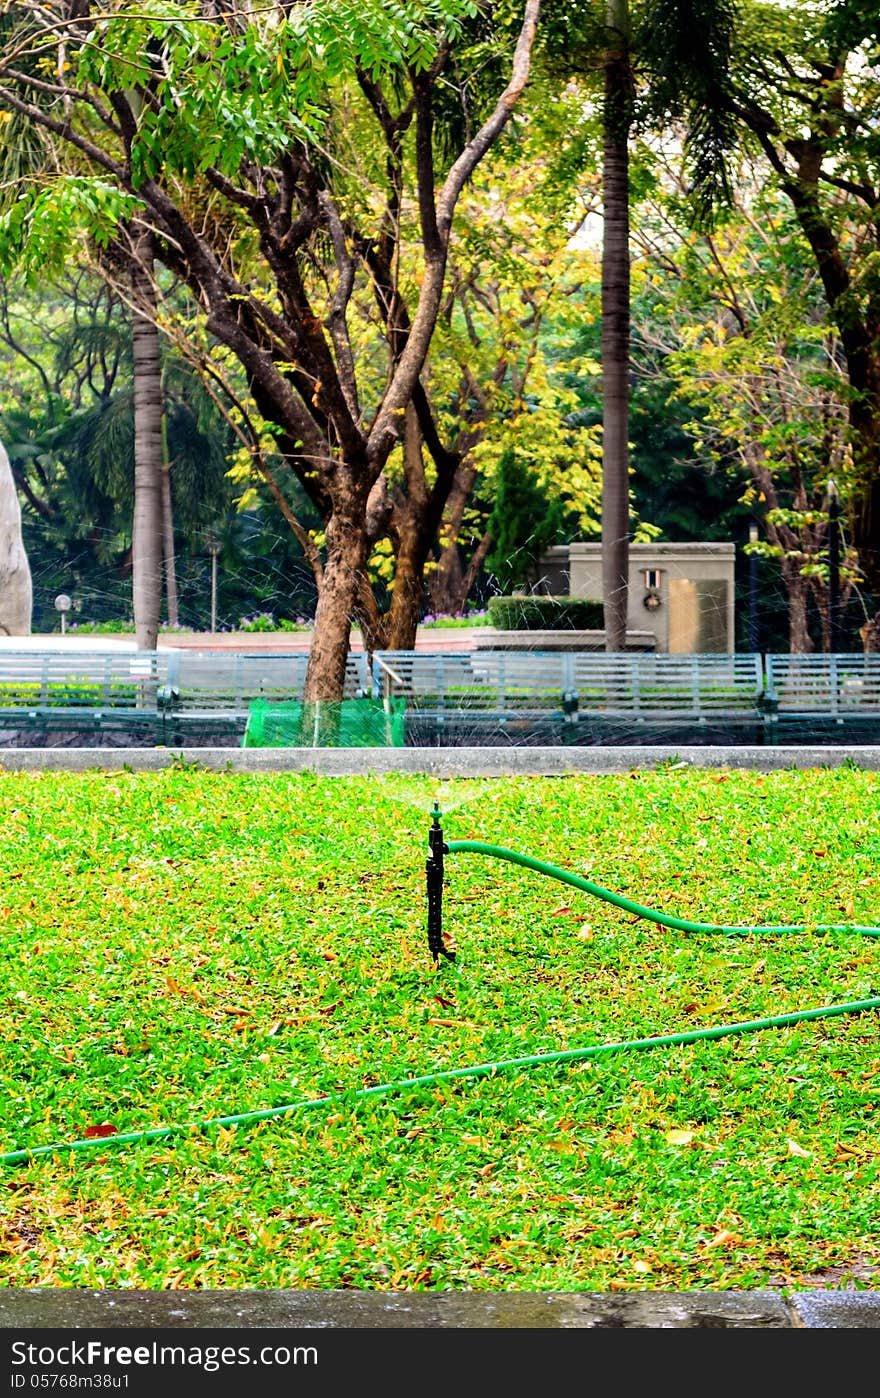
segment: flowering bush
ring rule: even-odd
[[[293,620],[286,618],[276,618],[268,613],[262,612],[249,617],[241,618],[237,629],[243,632],[294,632],[310,630],[315,626],[313,620],[305,617],[298,616]]]
[[[463,615],[457,616],[441,613],[437,614],[429,613],[422,618],[421,625],[429,627],[471,627],[489,624],[487,610],[474,610]]]

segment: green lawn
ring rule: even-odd
[[[333,1105],[244,1126],[125,1146],[98,1137],[94,1148],[0,1168],[0,1284],[28,1286],[670,1290],[868,1285],[879,1263],[877,1112],[880,1072],[876,1013],[840,1017],[709,1042],[440,1083],[356,1102],[344,1092],[431,1071],[745,1020],[880,994],[880,940],[837,933],[735,938],[673,932],[514,866],[460,851],[447,860],[446,921],[458,939],[458,963],[431,968],[424,931],[425,811],[439,788],[429,778],[318,778],[311,774],[216,774],[182,766],[159,773],[0,773],[0,999],[5,1023],[0,1062],[0,1152],[83,1138],[98,1127],[122,1132],[246,1112],[339,1091]],[[551,861],[645,905],[691,920],[732,923],[880,922],[880,795],[875,774],[847,769],[772,773],[700,772],[675,764],[656,773],[457,782],[441,790],[447,839],[487,839]]]

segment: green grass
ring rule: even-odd
[[[458,964],[431,969],[424,934],[425,811],[438,789],[428,778],[319,778],[311,774],[215,774],[182,765],[160,773],[0,773],[0,998],[5,1026],[0,1057],[0,1151],[77,1139],[104,1122],[124,1131],[241,1112],[451,1067],[760,1017],[880,994],[877,940],[838,934],[732,938],[674,933],[515,867],[464,852],[449,857],[445,920],[458,939]],[[680,1290],[868,1284],[880,1262],[877,1211],[880,1056],[873,1013],[691,1045],[437,1085],[230,1130],[44,1158],[0,1175],[0,1284],[27,1286]],[[880,920],[878,778],[864,771],[705,772],[674,764],[656,773],[453,782],[442,793],[448,839],[482,838],[537,855],[649,906],[693,920],[776,923]]]

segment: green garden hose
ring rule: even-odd
[[[254,1124],[298,1112],[356,1103],[379,1096],[401,1093],[448,1081],[488,1077],[503,1071],[594,1059],[622,1051],[644,1050],[717,1040],[731,1035],[787,1026],[804,1021],[880,1009],[879,997],[752,1020],[640,1039],[614,1042],[437,1071],[418,1076],[295,1102],[281,1106],[183,1124],[169,1125],[99,1138],[90,1138],[17,1150],[0,1155],[0,1163],[7,1165],[26,1164],[42,1156],[148,1142],[215,1129]]]
[[[880,1009],[880,996],[762,1018],[645,1038],[613,1042],[431,1072],[418,1076],[293,1102],[281,1106],[196,1121],[10,1151],[0,1155],[0,1164],[10,1166],[29,1163],[41,1157],[126,1145],[146,1143],[178,1136],[259,1123],[297,1113],[360,1102],[374,1097],[398,1094],[445,1082],[486,1077],[505,1071],[596,1059],[618,1052],[679,1046],[804,1022]],[[742,935],[766,933],[819,932],[847,932],[880,937],[880,928],[853,924],[764,926],[758,925],[723,925],[690,921],[652,910],[579,876],[528,855],[485,842],[468,840],[444,842],[440,833],[439,810],[435,806],[428,864],[429,908],[429,941],[435,960],[442,950],[440,921],[444,854],[456,852],[472,852],[494,857],[554,878],[633,914],[675,930]]]
[[[690,921],[650,909],[554,865],[503,847],[479,841],[463,840],[446,842],[444,852],[466,851],[483,854],[527,868],[570,885],[635,915],[673,929],[688,932],[711,932],[735,935],[744,935],[765,933],[824,932],[845,932],[880,937],[880,927],[845,924],[814,925],[809,924],[774,926],[750,925],[724,925]]]

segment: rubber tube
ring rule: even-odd
[[[272,1108],[100,1137],[21,1149],[0,1154],[0,1166],[22,1165],[46,1156],[155,1141],[179,1135],[254,1124],[292,1114],[408,1091],[446,1081],[487,1077],[502,1071],[586,1060],[623,1051],[636,1051],[683,1045],[825,1018],[880,1009],[880,996],[764,1018],[634,1040],[626,1040],[439,1071],[359,1089],[299,1101]],[[845,932],[880,936],[880,928],[848,924],[829,925],[731,926],[689,921],[653,910],[549,863],[488,842],[450,841],[445,846],[446,852],[474,852],[504,860],[566,883],[638,916],[680,931],[738,934],[796,932]]]
[[[673,929],[688,932],[712,932],[735,935],[764,934],[772,933],[835,932],[854,933],[871,936],[880,936],[880,927],[863,926],[855,924],[816,925],[812,924],[786,925],[725,925],[691,921],[653,910],[549,863],[504,847],[480,841],[462,840],[446,842],[446,850],[451,853],[459,851],[479,853],[524,867],[572,886],[635,915]]]
[[[447,1081],[492,1076],[498,1072],[593,1059],[623,1051],[637,1051],[717,1040],[727,1036],[792,1025],[800,1022],[880,1009],[880,997],[776,1015],[765,1018],[638,1039],[619,1041],[432,1072],[415,1077],[298,1101],[281,1106],[183,1124],[169,1125],[105,1137],[83,1139],[16,1150],[0,1155],[0,1164],[10,1166],[28,1163],[40,1157],[154,1141],[178,1135],[253,1124],[300,1112],[354,1103],[379,1096],[405,1092]]]

